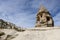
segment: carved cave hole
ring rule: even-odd
[[[50,17],[46,17],[47,19],[48,22],[50,19]]]

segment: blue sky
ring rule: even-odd
[[[51,14],[51,15],[53,18],[55,26],[60,26],[60,0],[0,0],[0,19],[2,19],[9,22],[16,24],[18,26],[29,28],[31,28],[35,26],[35,24],[36,18],[35,18],[38,11],[40,7],[40,5],[44,5]]]

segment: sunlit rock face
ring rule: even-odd
[[[18,34],[15,33],[17,32],[13,29],[0,29],[0,40],[10,40],[16,37]]]
[[[25,29],[25,31],[18,31],[11,29],[0,29],[0,33],[1,31],[0,35],[1,34],[0,36],[0,40],[60,40],[60,27],[44,27],[46,28],[42,27],[41,28],[37,28]]]
[[[20,32],[26,31],[22,28],[20,27],[19,27],[12,23],[4,21],[5,20],[0,19],[0,40],[10,40],[16,37],[18,34],[15,33]]]
[[[17,31],[24,31],[24,29],[23,28],[19,27],[14,24],[10,22],[5,21],[2,19],[0,19],[0,29],[13,29]]]
[[[41,6],[39,11],[38,12],[36,16],[36,23],[35,27],[53,27],[54,26],[54,22],[50,13],[49,14],[49,10],[48,12],[47,9],[43,6]]]
[[[0,28],[3,29],[13,29],[16,25],[12,23],[4,21],[3,19],[0,19]]]

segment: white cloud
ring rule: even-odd
[[[31,2],[30,0],[6,0],[5,2],[4,0],[0,0],[0,18],[4,19],[5,20],[12,22],[12,23],[15,23],[16,25],[23,26],[23,27],[33,27],[35,23],[35,15],[36,15],[36,13],[33,13],[37,11],[37,9],[40,7],[40,4],[43,4],[51,13],[52,14],[51,10],[53,10],[56,6],[58,4],[58,1],[55,0],[32,0]],[[59,16],[58,15],[54,17],[55,25],[56,25],[56,23],[58,23],[58,22],[56,22],[56,20],[59,20],[59,17],[60,15]],[[56,11],[56,9],[54,11]],[[54,13],[54,14],[56,14]],[[60,14],[60,13],[59,13]],[[58,19],[57,19],[58,18]],[[59,21],[60,22],[60,21]]]

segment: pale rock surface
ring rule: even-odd
[[[60,40],[60,27],[43,27],[39,28],[35,28],[25,29],[25,31],[20,31],[22,32],[18,31],[17,31],[13,29],[0,29],[0,31],[4,32],[5,33],[5,37],[8,39],[6,40]],[[8,38],[6,37],[6,35],[12,35]]]
[[[49,11],[43,6],[41,6],[36,16],[36,22],[35,27],[54,27],[54,21]]]

